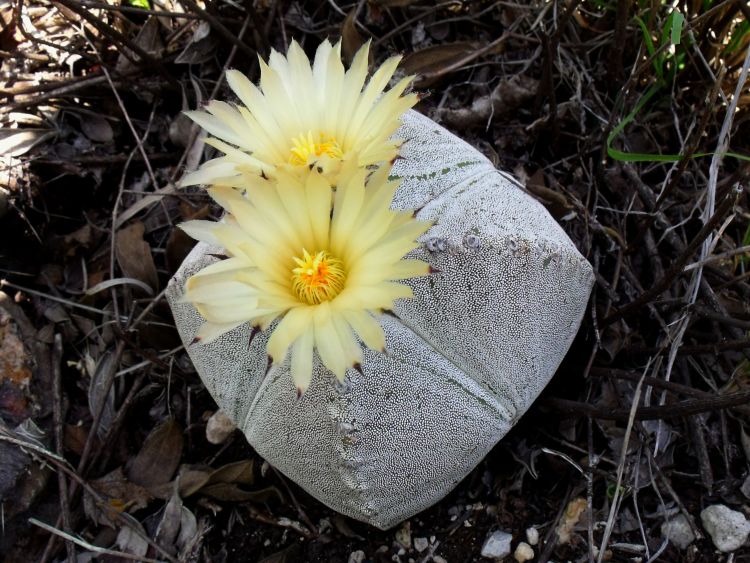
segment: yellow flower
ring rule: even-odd
[[[390,138],[400,124],[400,116],[417,102],[416,93],[402,96],[412,77],[403,78],[390,91],[384,91],[401,58],[391,57],[373,74],[366,86],[369,42],[357,52],[350,68],[345,72],[340,55],[341,44],[332,45],[326,40],[318,48],[312,65],[300,46],[293,40],[286,57],[273,50],[268,65],[261,61],[260,89],[238,71],[227,71],[227,82],[239,99],[239,106],[212,100],[204,110],[186,113],[212,136],[205,141],[225,154],[206,162],[197,171],[187,174],[182,181],[183,186],[202,184],[242,187],[242,173],[263,173],[273,177],[280,168],[299,176],[314,166],[335,185],[342,161],[356,157],[358,165],[364,167],[393,160],[401,142]]]
[[[397,281],[429,273],[429,267],[424,261],[402,258],[417,246],[416,240],[431,224],[413,219],[413,214],[389,209],[398,182],[388,181],[389,165],[371,172],[347,161],[343,167],[335,190],[322,175],[313,170],[302,178],[281,171],[273,181],[257,176],[247,179],[245,195],[230,187],[215,187],[208,192],[228,212],[223,222],[190,221],[180,226],[192,237],[224,248],[228,258],[206,267],[188,280],[183,301],[192,303],[207,322],[199,329],[196,339],[205,343],[246,322],[264,331],[278,319],[266,347],[272,362],[281,365],[291,347],[291,375],[300,394],[309,386],[315,349],[324,365],[342,381],[346,370],[361,363],[362,351],[357,337],[368,347],[382,351],[386,340],[375,314],[393,307],[394,299],[412,297],[411,288]]]

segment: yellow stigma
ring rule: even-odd
[[[295,293],[300,300],[310,305],[315,305],[335,298],[344,288],[346,277],[342,261],[332,256],[327,251],[322,251],[312,254],[303,249],[303,258],[293,257],[298,267],[292,270],[292,284]]]
[[[303,166],[308,164],[310,157],[320,157],[324,155],[332,158],[339,159],[343,158],[343,152],[335,138],[321,133],[317,135],[317,143],[315,137],[312,132],[308,132],[307,135],[300,135],[299,137],[292,139],[293,145],[290,151],[289,163],[296,166]]]

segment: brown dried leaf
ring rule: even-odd
[[[37,145],[45,141],[56,134],[55,132],[48,129],[0,129],[0,155],[5,156],[17,157],[23,155]]]
[[[404,71],[408,74],[429,75],[442,72],[468,55],[477,49],[477,44],[473,42],[463,41],[450,43],[432,46],[413,52],[405,56],[401,64]]]
[[[165,508],[163,515],[156,532],[155,541],[170,554],[174,554],[177,551],[174,545],[180,529],[181,523],[183,504],[179,495],[176,491],[171,497]]]
[[[210,476],[207,485],[211,485],[221,483],[234,483],[248,485],[252,485],[254,481],[253,469],[254,467],[254,460],[250,459],[227,464],[214,471]]]
[[[86,428],[78,425],[66,424],[64,428],[63,443],[64,449],[77,455],[81,455],[83,451],[88,435],[88,432]]]
[[[84,491],[84,510],[87,516],[95,522],[107,526],[114,527],[112,523],[115,518],[115,514],[127,511],[133,511],[145,508],[152,497],[145,488],[129,481],[123,472],[122,467],[118,468],[101,478],[90,482],[91,487],[104,498],[107,506],[99,506],[96,500],[88,492]]]
[[[98,115],[85,115],[81,117],[81,130],[90,140],[101,143],[107,143],[113,140],[114,134],[113,130],[107,119]]]
[[[349,522],[343,515],[335,514],[332,519],[332,522],[337,531],[345,537],[354,539],[363,540],[364,538],[358,534],[350,527]]]
[[[97,436],[101,438],[105,437],[110,427],[115,415],[115,387],[111,384],[108,394],[106,382],[116,368],[116,354],[111,348],[101,356],[96,363],[95,371],[91,378],[88,393],[88,398],[89,408],[92,416],[96,416],[100,409],[103,409],[99,424],[97,428]]]
[[[161,37],[161,26],[157,17],[151,16],[141,28],[134,40],[135,44],[148,54],[158,57],[164,49],[164,44]],[[134,68],[133,63],[121,53],[118,58],[115,69],[119,72],[124,73]],[[139,58],[134,53],[130,57]]]
[[[185,258],[196,244],[196,241],[189,236],[181,229],[175,228],[170,234],[166,244],[166,249],[165,258],[167,269],[171,276],[175,273]]]
[[[175,544],[179,551],[181,561],[185,561],[189,560],[185,555],[195,546],[196,540],[200,539],[198,532],[198,523],[194,514],[187,508],[183,506],[181,511],[180,530],[177,538]]]
[[[178,466],[182,454],[183,444],[183,433],[177,422],[172,419],[168,419],[153,430],[146,439],[140,451],[128,466],[127,473],[128,477],[132,482],[147,488],[156,487],[169,482]]]
[[[355,54],[364,43],[364,40],[356,28],[355,19],[357,10],[355,6],[348,14],[342,25],[341,35],[342,39],[342,55],[347,63],[351,63]]]
[[[272,554],[262,559],[259,563],[292,563],[300,560],[302,554],[300,545],[297,543],[293,543],[288,547],[278,552]]]
[[[408,6],[417,2],[419,0],[370,0],[370,3],[376,6],[384,8],[403,7]]]
[[[202,488],[200,493],[211,498],[219,501],[232,502],[245,502],[250,501],[258,503],[264,503],[274,499],[283,502],[283,496],[277,488],[272,486],[262,489],[254,491],[246,491],[231,483],[216,483]]]
[[[125,277],[135,278],[147,284],[154,290],[158,288],[158,275],[150,247],[143,237],[145,230],[144,224],[138,221],[118,231],[116,235],[116,255],[118,263]]]

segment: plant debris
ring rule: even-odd
[[[135,559],[145,561],[421,561],[479,561],[486,538],[503,529],[517,560],[553,561],[718,561],[717,548],[747,561],[750,368],[750,220],[748,192],[750,169],[750,8],[733,0],[674,2],[538,2],[370,0],[364,2],[137,0],[24,0],[0,3],[0,62],[2,73],[0,120],[0,506],[3,516],[0,556],[9,563]],[[373,65],[398,52],[405,55],[403,72],[416,74],[415,87],[427,93],[416,107],[480,149],[498,168],[515,174],[556,219],[593,266],[597,281],[582,328],[552,383],[512,431],[447,498],[396,529],[382,532],[334,513],[271,468],[215,414],[217,408],[195,372],[177,336],[162,290],[193,244],[175,225],[191,218],[218,218],[220,211],[200,189],[177,189],[179,179],[214,153],[181,111],[228,94],[224,71],[235,68],[258,81],[258,59],[296,39],[308,53],[325,37],[342,38],[348,55],[369,39]],[[728,515],[738,532],[730,537],[713,513]]]

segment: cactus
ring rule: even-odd
[[[379,317],[386,336],[386,353],[364,348],[360,371],[350,369],[342,385],[315,359],[312,384],[299,399],[289,372],[289,360],[268,370],[266,347],[269,330],[252,337],[247,323],[202,346],[190,346],[203,319],[190,303],[180,302],[186,279],[214,261],[219,249],[201,242],[190,253],[168,287],[167,295],[182,339],[201,378],[221,409],[233,420],[261,456],[327,506],[385,530],[437,502],[464,478],[525,412],[551,378],[578,330],[594,279],[590,266],[552,217],[509,176],[496,170],[478,151],[419,113],[408,111],[394,137],[406,140],[390,174],[402,180],[391,207],[401,210],[418,209],[417,218],[436,223],[419,240],[420,246],[406,257],[427,261],[436,273],[408,280],[415,298],[398,300],[393,311]]]

